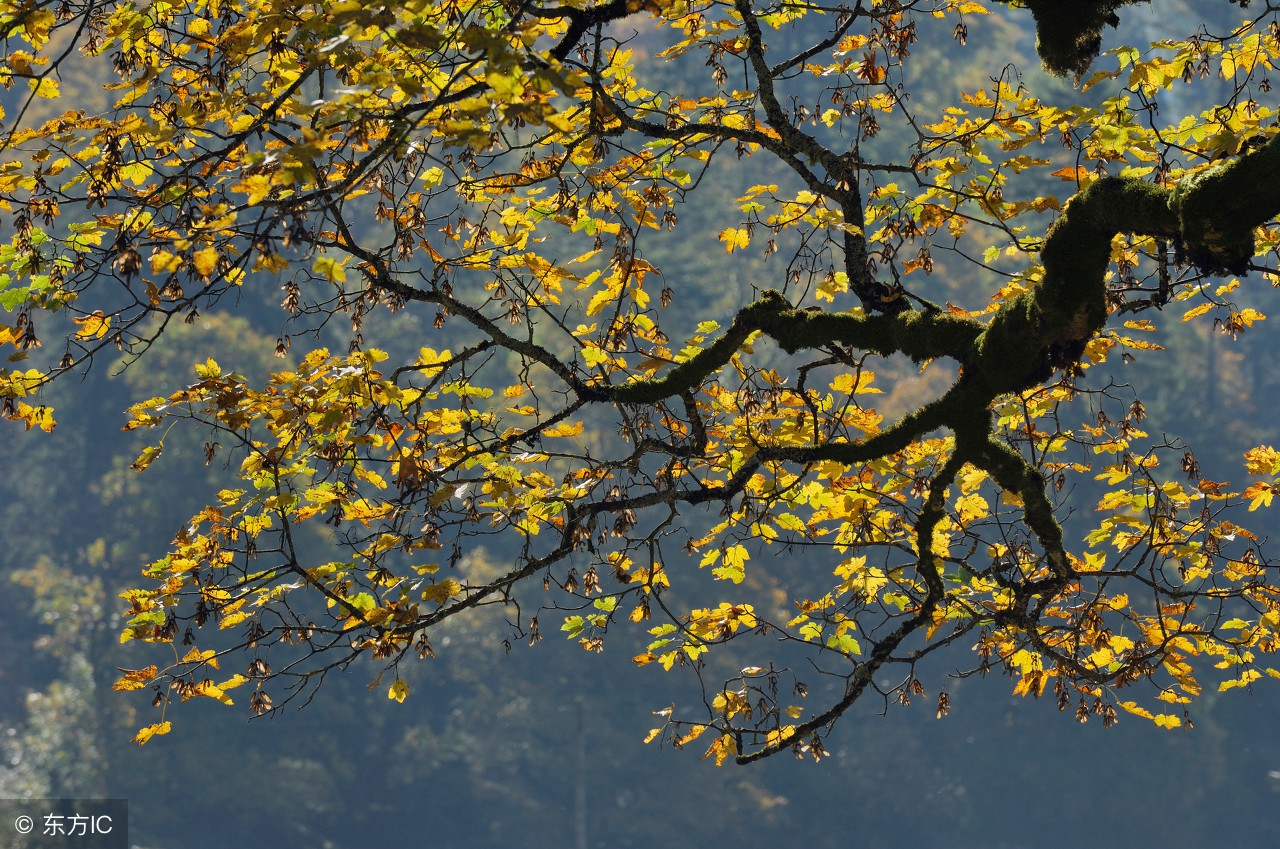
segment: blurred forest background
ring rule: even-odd
[[[129,743],[146,702],[109,689],[119,667],[145,666],[140,643],[119,646],[121,592],[231,474],[217,465],[205,467],[202,435],[172,431],[162,459],[141,476],[128,469],[141,443],[120,430],[128,402],[177,390],[193,380],[192,364],[209,356],[253,379],[285,366],[271,354],[284,328],[277,280],[246,284],[240,299],[175,330],[138,363],[95,368],[81,383],[63,380],[46,394],[61,422],[51,435],[0,430],[0,679],[0,796],[111,796],[131,800],[131,843],[146,849],[196,849],[237,845],[333,849],[390,844],[433,847],[686,847],[735,844],[834,847],[1269,846],[1280,826],[1273,770],[1280,769],[1280,690],[1263,682],[1251,693],[1206,694],[1193,706],[1194,731],[1162,731],[1132,718],[1105,732],[1097,720],[1081,726],[1051,703],[1013,697],[1004,680],[947,680],[947,657],[939,655],[922,680],[931,695],[946,683],[952,715],[938,721],[929,697],[905,707],[868,705],[836,729],[822,764],[778,758],[746,768],[714,768],[697,754],[641,743],[657,708],[698,696],[695,678],[632,665],[625,636],[597,655],[558,637],[549,616],[539,645],[503,645],[510,631],[497,611],[438,634],[439,657],[404,670],[414,695],[401,706],[368,685],[380,668],[368,663],[330,677],[312,703],[249,722],[245,705],[189,704],[176,731],[141,748]],[[1243,475],[1241,452],[1254,445],[1280,442],[1279,339],[1267,326],[1280,318],[1280,296],[1253,291],[1250,304],[1277,318],[1234,340],[1204,323],[1179,324],[1180,312],[1155,317],[1169,354],[1111,366],[1110,379],[1133,385],[1150,413],[1154,432],[1181,436],[1214,481]],[[724,156],[679,215],[687,235],[649,253],[693,321],[724,318],[757,291],[774,285],[762,260],[727,258],[714,239],[746,185],[781,180],[759,171],[764,160]],[[1080,100],[1070,83],[1040,73],[1029,14],[1001,12],[971,21],[967,48],[922,19],[913,94],[918,111],[988,85],[1006,60],[1046,102]],[[1108,47],[1231,27],[1241,12],[1226,2],[1159,1],[1129,8]],[[945,363],[920,373],[907,362],[877,368],[886,413],[935,394],[953,375]],[[368,344],[396,351],[449,343],[411,308],[363,327]],[[935,270],[925,297],[981,305],[999,283],[960,266]],[[96,108],[101,73],[87,68],[61,83],[66,107]],[[641,32],[631,42],[652,88],[679,89],[680,64],[642,61],[652,47]],[[764,559],[750,580],[781,589],[804,565],[783,554],[773,567]],[[320,344],[345,351],[350,329],[330,325],[314,336],[294,336],[291,359]],[[1200,85],[1194,103],[1179,94],[1160,106],[1168,121],[1213,105],[1213,85]],[[497,541],[464,554],[497,568],[511,556]],[[1087,517],[1094,495],[1081,491],[1075,509]],[[1115,93],[1102,85],[1084,96],[1096,103]],[[889,130],[876,144],[893,149]]]

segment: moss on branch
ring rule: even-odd
[[[1054,368],[1077,362],[1089,340],[1104,327],[1107,318],[1106,271],[1110,262],[1112,237],[1127,231],[1170,238],[1177,235],[1177,220],[1168,205],[1168,191],[1135,178],[1108,178],[1099,180],[1074,197],[1047,234],[1041,257],[1044,269],[1043,278],[1028,291],[1010,300],[993,318],[967,362],[969,379],[982,384],[990,397],[1025,390],[1050,377]]]
[[[1254,229],[1275,216],[1280,205],[1280,137],[1274,137],[1269,143],[1241,158],[1227,162],[1184,179],[1174,191],[1168,203],[1178,218],[1178,224],[1188,260],[1201,269],[1213,273],[1243,273],[1255,253]]]
[[[1021,5],[1029,6],[1035,20],[1037,33],[1037,51],[1046,69],[1059,76],[1084,74],[1098,54],[1102,43],[1102,31],[1107,26],[1116,27],[1119,23],[1116,9],[1149,0],[1022,0]]]
[[[696,388],[708,377],[727,363],[752,332],[761,331],[789,353],[835,344],[846,345],[885,356],[902,352],[917,362],[966,351],[984,330],[980,323],[935,311],[925,312],[909,310],[890,315],[866,315],[860,312],[827,313],[822,311],[794,309],[779,292],[771,290],[763,293],[756,301],[740,310],[727,332],[711,345],[688,360],[675,366],[661,378],[622,385],[611,390],[611,399],[616,403],[651,404]]]

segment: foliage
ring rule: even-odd
[[[13,215],[14,238],[0,249],[0,302],[13,316],[0,335],[15,351],[0,381],[5,416],[48,431],[55,422],[39,388],[116,348],[140,357],[172,322],[267,286],[282,285],[288,322],[277,351],[342,316],[353,325],[347,353],[316,347],[262,383],[206,359],[187,388],[134,405],[128,428],[157,433],[132,466],[140,473],[163,455],[169,429],[189,420],[203,428],[206,462],[230,462],[241,479],[198,513],[129,593],[126,639],[172,644],[172,659],[123,672],[117,690],[149,690],[159,714],[136,741],[170,731],[169,704],[201,696],[266,714],[364,655],[386,665],[376,684],[397,702],[413,696],[400,664],[434,655],[433,628],[484,606],[503,606],[515,638],[538,641],[545,612],[567,607],[560,630],[595,652],[621,620],[644,624],[653,639],[634,662],[695,669],[704,681],[704,711],[669,708],[652,734],[682,747],[705,735],[707,757],[745,762],[786,750],[821,758],[832,722],[867,693],[906,701],[924,692],[917,668],[941,649],[973,646],[969,675],[1002,668],[1022,696],[1052,690],[1059,709],[1112,724],[1121,708],[1164,727],[1183,726],[1207,675],[1226,690],[1263,678],[1280,626],[1275,568],[1240,515],[1269,505],[1280,482],[1280,453],[1261,445],[1246,455],[1247,488],[1207,480],[1184,445],[1147,436],[1142,402],[1095,374],[1111,352],[1153,351],[1145,311],[1180,303],[1234,337],[1266,318],[1240,303],[1250,271],[1274,280],[1272,218],[1280,209],[1280,149],[1262,95],[1280,43],[1271,11],[1230,32],[1114,49],[1065,105],[1035,96],[1010,68],[944,107],[917,110],[906,82],[919,37],[942,32],[961,50],[984,5],[956,0],[821,6],[650,0],[550,6],[504,2],[278,4],[193,0],[147,5],[8,3],[3,80],[27,92],[5,134],[0,204]],[[713,241],[729,262],[755,246],[771,282],[723,322],[699,313],[655,246],[674,238]],[[950,389],[896,417],[872,409],[877,357],[959,363]],[[106,61],[117,74],[109,110],[42,117],[63,73]],[[687,197],[724,178],[727,157],[760,178],[702,235],[677,214]],[[404,357],[365,343],[379,311],[418,310],[434,324]],[[1216,78],[1232,89],[1216,108],[1168,121],[1157,101]],[[785,607],[760,588],[771,551],[803,552]],[[1077,539],[1060,518],[1102,481],[1095,526]],[[805,668],[842,679],[842,696],[809,708]],[[504,546],[512,565],[494,571],[465,555],[483,540]],[[37,319],[65,339],[57,364],[40,358]],[[979,280],[936,304],[934,277],[975,275]],[[302,542],[308,528],[328,534],[330,553],[318,557]],[[1082,35],[1076,64],[1050,67],[1080,72],[1098,45]],[[1040,18],[1042,47],[1062,34]]]
[[[36,642],[37,647],[58,660],[62,675],[44,691],[27,693],[28,724],[22,737],[9,736],[4,741],[4,764],[0,766],[0,791],[8,798],[64,796],[68,797],[101,794],[103,790],[98,772],[100,756],[95,733],[101,718],[94,705],[95,685],[90,647],[94,630],[104,625],[104,600],[100,581],[86,579],[41,558],[33,567],[13,575],[13,582],[22,584],[35,596],[34,612],[54,629]]]

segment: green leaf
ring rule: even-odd
[[[366,592],[361,592],[349,598],[348,603],[351,607],[364,613],[372,610],[377,607],[377,603],[373,596]]]

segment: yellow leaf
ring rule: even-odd
[[[1062,180],[1076,182],[1086,180],[1090,175],[1090,170],[1082,166],[1068,166],[1051,173],[1051,176],[1058,177]]]
[[[599,347],[589,346],[583,349],[584,360],[588,366],[593,368],[602,364],[607,363],[612,361],[612,357],[605,351]],[[605,301],[609,300],[606,297]]]
[[[449,598],[461,594],[463,586],[455,579],[449,578],[442,581],[428,585],[422,590],[422,600],[427,601],[433,601],[441,605],[445,604]]]
[[[987,478],[988,474],[985,470],[966,466],[966,470],[960,477],[961,490],[963,494],[967,495],[977,490],[980,486]]]
[[[1261,321],[1265,319],[1265,315],[1251,308],[1245,308],[1233,316],[1233,317],[1246,327],[1251,327],[1257,321]]]
[[[392,511],[392,505],[380,502],[370,502],[366,499],[361,498],[350,502],[344,507],[343,518],[347,520],[359,521],[368,528],[370,520],[380,519]]]
[[[724,734],[711,744],[708,750],[701,758],[704,759],[714,756],[716,766],[721,766],[730,755],[736,754],[737,748],[735,739],[728,734]]]
[[[145,161],[139,161],[122,166],[120,170],[120,175],[123,179],[127,179],[136,186],[142,185],[154,172],[153,166],[149,163]]]
[[[394,700],[402,704],[409,694],[409,685],[402,679],[397,679],[390,687],[388,693],[388,699]]]
[[[156,274],[167,273],[176,271],[181,268],[183,263],[182,258],[167,251],[158,251],[152,255],[151,260],[152,272]]]
[[[708,725],[697,724],[692,725],[688,733],[677,738],[674,742],[676,748],[681,747],[695,740],[703,734],[710,726]]]
[[[200,651],[194,645],[182,659],[183,663],[206,663],[213,668],[218,668],[218,664],[216,658],[216,651],[211,650]]]
[[[145,668],[135,670],[116,668],[122,673],[122,677],[112,685],[112,689],[116,691],[130,691],[140,689],[146,686],[156,673],[158,669],[154,664]]]
[[[38,98],[55,99],[60,96],[60,92],[59,83],[50,77],[46,77],[38,81],[32,80],[28,82]]]
[[[162,446],[147,446],[135,461],[131,464],[130,468],[136,472],[140,472],[144,470],[156,459],[162,454]]]
[[[109,332],[112,318],[99,310],[81,318],[73,318],[74,323],[80,326],[76,333],[76,338],[81,340],[96,339],[101,339]]]
[[[1227,680],[1220,683],[1218,690],[1221,692],[1234,688],[1241,687],[1246,687],[1262,677],[1262,673],[1255,669],[1247,669],[1236,679]]]
[[[189,695],[209,697],[219,701],[227,705],[233,705],[234,703],[232,699],[224,693],[222,689],[209,680],[203,680],[197,684],[194,690]],[[184,696],[184,701],[191,696]]]
[[[208,280],[212,275],[216,268],[218,260],[218,251],[214,248],[210,247],[195,252],[193,256],[193,261],[196,272],[203,279]]]
[[[1245,453],[1247,471],[1252,474],[1275,474],[1280,473],[1280,453],[1271,446],[1259,446]]]
[[[1106,667],[1115,660],[1114,653],[1108,648],[1102,648],[1091,653],[1088,659],[1089,664],[1096,668],[1101,669]]]
[[[976,493],[964,496],[957,500],[956,506],[961,524],[966,525],[989,514],[989,503],[980,495]]]
[[[1105,552],[1098,552],[1094,553],[1085,553],[1084,567],[1079,571],[1090,572],[1094,572],[1101,571],[1105,566],[1105,561],[1106,557]]]
[[[27,431],[36,426],[46,432],[52,432],[55,424],[51,409],[45,405],[33,406],[21,401],[18,406],[17,417],[25,422]]]
[[[848,394],[883,394],[881,390],[869,386],[874,380],[874,372],[863,371],[856,374],[846,372],[839,375],[831,382],[831,387],[836,391]]]
[[[1210,311],[1215,305],[1211,303],[1203,303],[1186,311],[1181,320],[1185,322]]]
[[[241,191],[248,194],[247,205],[252,206],[269,196],[273,188],[270,176],[263,174],[257,174],[246,177],[231,188],[236,191]]]
[[[572,437],[582,434],[584,430],[584,426],[582,422],[563,422],[542,432],[542,437]]]
[[[798,532],[802,532],[806,529],[803,520],[793,514],[785,513],[775,517],[775,525],[779,528],[790,531]]]
[[[1154,723],[1159,727],[1167,728],[1171,729],[1181,727],[1182,723],[1181,718],[1171,715],[1161,714],[1155,716]]]
[[[1106,338],[1096,338],[1091,340],[1086,344],[1085,355],[1091,363],[1097,364],[1105,361],[1107,354],[1116,344],[1113,340]]]
[[[150,725],[138,731],[132,741],[141,746],[148,742],[152,737],[166,734],[170,732],[171,728],[171,723],[167,721]]]
[[[726,252],[731,252],[736,249],[744,248],[748,246],[750,241],[750,232],[744,228],[727,228],[719,233],[719,240],[726,244]]]
[[[327,279],[330,283],[342,283],[346,281],[344,265],[346,260],[337,260],[324,256],[318,256],[313,263],[313,270]]]
[[[1275,492],[1271,485],[1263,482],[1256,482],[1248,487],[1243,494],[1246,497],[1251,499],[1248,509],[1252,512],[1260,506],[1265,506],[1269,507],[1273,499]]]
[[[1120,702],[1119,706],[1128,712],[1147,719],[1154,719],[1153,714],[1133,701]]]
[[[1040,655],[1020,648],[1011,658],[1011,664],[1018,667],[1024,676],[1032,671],[1041,671],[1043,667]]]
[[[847,591],[855,592],[867,599],[873,598],[884,587],[888,584],[889,580],[884,571],[876,567],[867,567],[865,556],[851,558],[843,562],[834,570],[834,574],[844,580],[838,589],[842,592]]]

